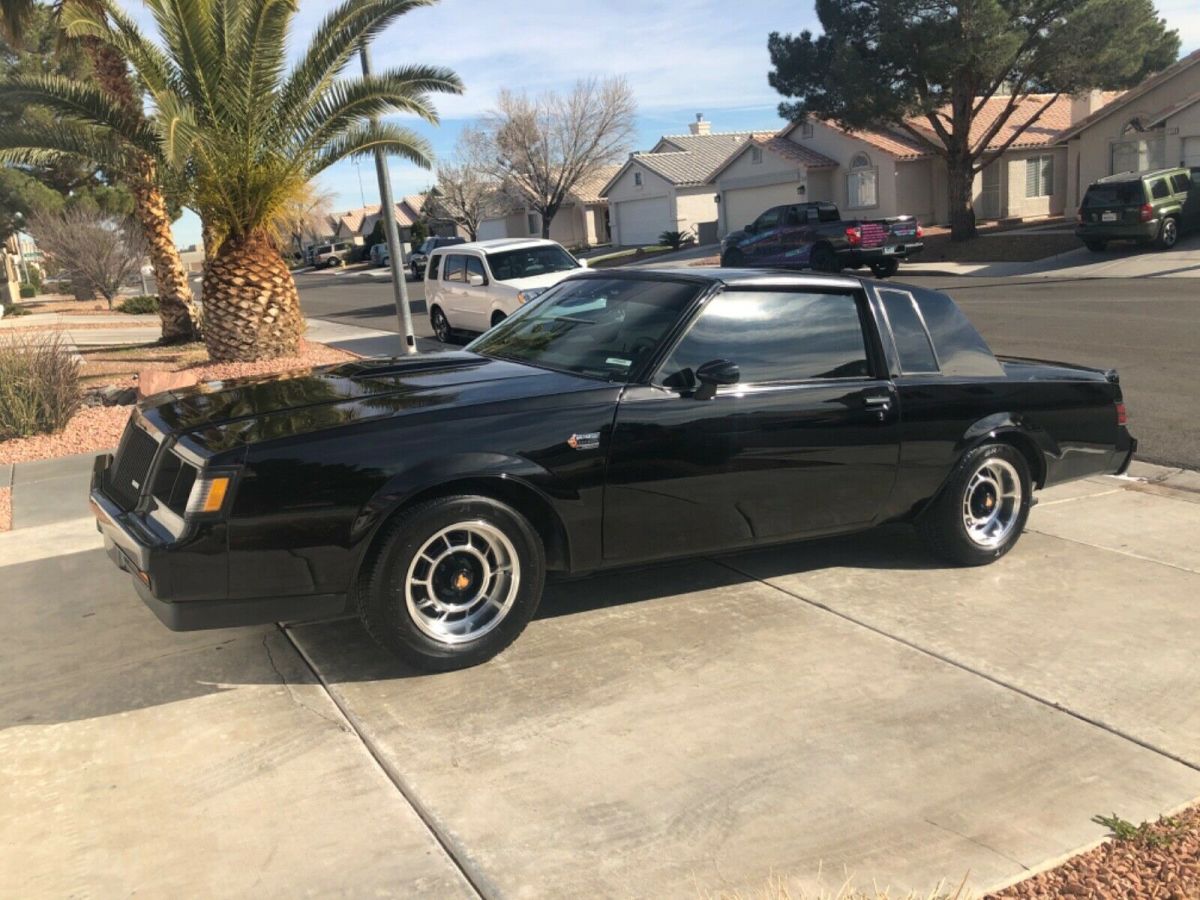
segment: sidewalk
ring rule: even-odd
[[[0,539],[0,572],[9,651],[1,657],[0,752],[0,880],[30,897],[83,893],[342,894],[488,896],[697,897],[724,891],[757,895],[774,876],[794,890],[837,887],[849,872],[859,884],[927,894],[940,879],[981,892],[1021,877],[1104,836],[1097,812],[1141,822],[1200,797],[1200,673],[1194,665],[1200,590],[1200,475],[1134,464],[1138,478],[1095,478],[1043,492],[1020,545],[1002,561],[982,569],[942,569],[901,529],[551,583],[542,610],[521,640],[495,662],[463,672],[414,677],[371,643],[354,620],[183,634],[165,631],[105,556],[82,498],[90,457],[15,466],[14,493],[29,517]]]

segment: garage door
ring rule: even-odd
[[[761,187],[726,190],[723,194],[724,214],[724,225],[726,233],[741,229],[755,220],[761,213],[774,206],[797,202],[796,182]]]
[[[617,239],[624,245],[647,245],[657,243],[660,234],[667,230],[674,230],[676,224],[671,216],[669,197],[624,201],[617,204]]]
[[[1183,138],[1183,149],[1184,165],[1191,167],[1200,167],[1200,136],[1192,136]]]

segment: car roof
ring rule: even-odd
[[[449,249],[452,247],[455,252],[466,250],[478,250],[486,253],[502,250],[518,249],[522,247],[545,246],[562,246],[551,240],[536,238],[504,238],[479,241],[467,242],[450,245],[445,248],[440,247],[435,250]]]
[[[650,280],[666,278],[752,287],[800,287],[854,289],[861,287],[864,280],[855,276],[825,274],[785,269],[754,268],[682,267],[655,267],[631,269],[586,269],[574,274],[571,278],[588,277],[615,277],[632,279],[643,278]]]
[[[1093,184],[1107,184],[1140,181],[1145,179],[1174,174],[1185,173],[1190,174],[1188,169],[1180,167],[1170,167],[1156,170],[1141,172],[1132,171],[1114,174],[1097,179]]]

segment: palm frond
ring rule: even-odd
[[[344,159],[360,157],[378,149],[401,157],[423,168],[431,168],[433,155],[431,148],[425,139],[412,130],[389,123],[368,122],[348,129],[326,144],[313,160],[306,174],[309,179],[335,163]]]
[[[121,104],[96,86],[53,75],[24,75],[0,83],[0,100],[5,99],[18,103],[45,107],[63,116],[107,128],[120,135],[137,148],[153,156],[158,152],[157,136],[141,116],[124,109]]]
[[[433,124],[438,123],[438,116],[428,97],[429,91],[458,92],[462,84],[454,73],[444,68],[425,66],[410,66],[359,79],[339,81],[330,86],[303,121],[296,125],[291,136],[292,145],[298,148],[323,144],[343,130],[363,120],[397,112],[413,114]]]
[[[312,37],[308,51],[292,71],[280,91],[273,120],[286,128],[286,124],[304,118],[311,106],[342,71],[363,42],[368,42],[401,16],[415,9],[434,4],[437,0],[344,0],[323,21]]]
[[[0,30],[15,42],[19,42],[23,38],[24,30],[34,12],[36,4],[34,0],[0,0]]]
[[[213,8],[209,0],[147,0],[146,4],[154,18],[167,49],[168,56],[176,61],[182,85],[189,102],[201,117],[213,121],[219,120],[221,111],[218,106],[216,90],[224,70],[225,60],[218,52],[214,37],[214,22]]]
[[[60,11],[60,22],[68,35],[74,37],[92,37],[106,42],[128,60],[147,89],[156,96],[169,92],[181,93],[184,89],[177,70],[164,52],[144,36],[134,21],[113,0],[103,0],[98,4],[89,0],[66,0]]]
[[[127,170],[134,161],[129,146],[118,137],[105,129],[80,123],[61,121],[47,124],[29,124],[0,127],[0,163],[35,166],[53,165],[64,160],[77,161],[82,160],[112,171]]]
[[[286,36],[294,5],[293,0],[261,0],[236,24],[237,30],[232,33],[228,67],[222,91],[228,91],[240,98],[238,113],[248,126],[247,131],[256,130],[265,120],[262,112],[272,106],[286,65]]]

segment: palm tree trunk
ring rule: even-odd
[[[199,310],[194,303],[187,275],[174,241],[167,206],[157,181],[154,162],[144,158],[134,171],[121,173],[135,198],[135,212],[148,240],[149,254],[156,277],[163,343],[176,343],[196,340],[199,332]],[[98,86],[128,108],[136,107],[137,98],[125,59],[111,47],[94,38],[85,38],[83,45],[92,63]]]
[[[252,361],[296,354],[304,327],[296,286],[289,269],[274,242],[265,232],[257,231],[246,235],[227,238],[206,266],[203,288],[207,326],[203,334],[209,355],[215,361]]]

